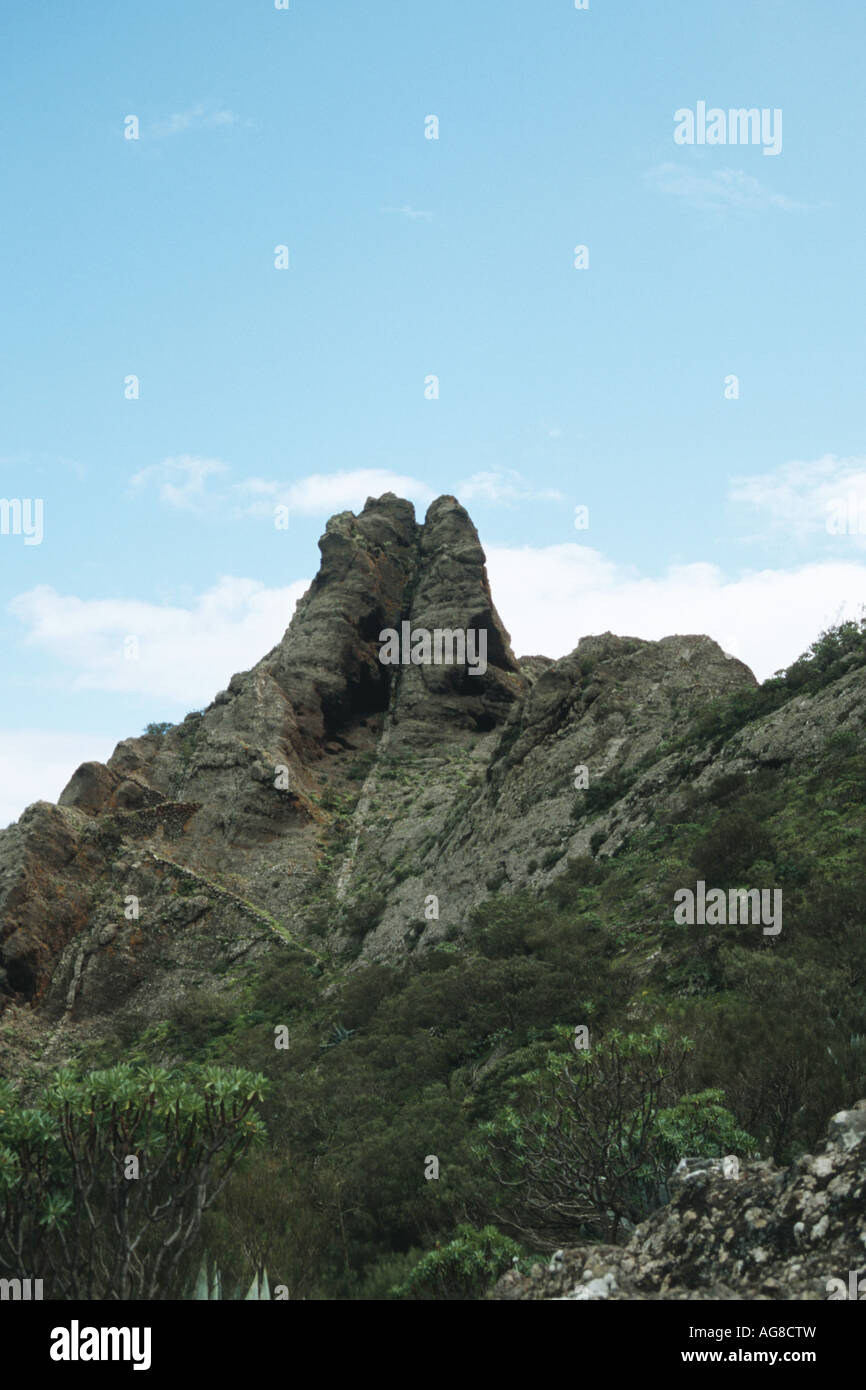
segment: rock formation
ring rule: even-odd
[[[55,806],[38,801],[0,839],[0,1074],[31,1079],[83,1055],[100,1038],[147,1038],[197,993],[229,1000],[236,962],[262,967],[289,944],[326,990],[368,963],[396,961],[459,941],[490,894],[554,893],[571,866],[615,860],[649,829],[689,823],[696,804],[716,806],[726,787],[756,785],[767,772],[819,778],[832,739],[857,745],[866,715],[866,666],[843,666],[843,674],[718,737],[683,736],[714,701],[752,697],[758,686],[751,672],[706,636],[680,635],[657,640],[584,634],[566,657],[516,656],[494,605],[476,528],[454,497],[438,498],[419,525],[410,503],[388,494],[330,520],[320,543],[321,567],[280,642],[250,671],[233,675],[209,706],[172,727],[123,740],[105,765],[88,761],[76,771]],[[498,1287],[499,1298],[823,1298],[827,1279],[843,1279],[864,1260],[863,1106],[835,1120],[828,1150],[785,1169],[748,1162],[735,1182],[704,1166],[673,1190],[671,1202],[634,1231],[626,1247],[586,1246],[569,1250],[533,1278],[512,1272]],[[475,630],[486,636],[486,666],[382,662],[380,633],[407,623],[411,631]],[[624,956],[641,984],[653,968],[669,899],[637,892],[629,947],[611,933],[607,960]],[[481,1086],[501,1054],[497,1031],[480,1039],[470,1087]],[[855,768],[838,793],[843,810],[856,780]],[[591,770],[591,797],[581,790],[580,769]],[[842,826],[836,801],[821,814]],[[628,1021],[641,1016],[639,998],[628,1005]]]
[[[771,1160],[744,1165],[736,1179],[726,1178],[718,1164],[706,1163],[674,1186],[670,1202],[637,1227],[625,1246],[590,1245],[556,1252],[547,1268],[536,1264],[528,1276],[512,1270],[501,1279],[490,1296],[495,1299],[592,1301],[602,1299],[819,1300],[851,1298],[851,1274],[866,1279],[866,1101],[859,1101],[854,1109],[832,1117],[824,1152],[799,1158],[789,1169],[776,1169]]]
[[[635,784],[614,815],[574,824],[572,768],[591,762],[595,777],[634,770],[706,697],[755,684],[750,672],[704,637],[675,637],[653,642],[607,636],[586,638],[559,662],[536,656],[517,662],[491,596],[478,534],[460,503],[446,495],[433,503],[419,526],[410,503],[388,494],[330,520],[320,543],[321,567],[281,642],[249,672],[234,675],[208,707],[166,732],[121,741],[105,766],[92,761],[77,769],[55,807],[39,802],[0,837],[0,999],[43,1000],[56,1012],[81,949],[87,945],[70,1019],[96,1005],[87,1002],[103,933],[131,894],[149,907],[135,927],[147,975],[148,926],[158,920],[167,871],[148,862],[143,850],[170,842],[170,859],[203,876],[230,888],[304,939],[310,890],[322,863],[322,835],[339,797],[358,797],[343,843],[336,897],[347,902],[371,884],[387,891],[387,902],[363,946],[368,955],[385,955],[418,944],[418,928],[406,931],[406,918],[428,892],[439,895],[441,915],[422,930],[422,946],[457,928],[494,879],[511,887],[544,885],[567,853],[585,851],[593,834],[603,833],[608,854],[639,821],[649,777],[655,796],[673,790],[682,773],[663,760]],[[455,666],[382,664],[379,633],[406,621],[415,629],[484,630],[488,662],[483,675]],[[115,967],[126,955],[124,926],[110,944]]]

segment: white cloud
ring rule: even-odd
[[[493,596],[517,653],[560,657],[573,649],[581,637],[606,631],[653,640],[673,634],[707,634],[764,679],[797,658],[827,625],[860,615],[866,595],[866,564],[850,562],[813,563],[784,570],[765,570],[729,580],[715,565],[702,562],[672,567],[660,578],[641,577],[635,569],[617,565],[586,545],[566,543],[542,548],[488,547],[487,560]],[[82,600],[42,585],[13,599],[8,608],[27,628],[25,640],[74,673],[63,682],[66,689],[142,694],[191,709],[206,705],[234,672],[251,668],[279,641],[308,582],[304,579],[275,590],[251,580],[225,577],[186,609],[128,600]],[[55,799],[80,762],[108,757],[116,741],[97,736],[0,729],[0,756],[5,772],[0,788],[0,826],[15,818],[35,799]],[[125,659],[124,640],[133,635],[138,641],[139,659]]]
[[[521,501],[548,500],[563,500],[563,494],[555,489],[534,489],[528,486],[518,472],[512,470],[506,471],[482,471],[459,483],[456,492],[458,499],[464,503],[480,501],[496,504]]]
[[[384,212],[398,214],[410,220],[424,220],[428,221],[432,220],[433,216],[432,212],[413,209],[410,205],[404,205],[400,207],[390,207],[382,208]]]
[[[649,170],[645,177],[658,191],[671,194],[702,210],[729,210],[758,211],[773,208],[787,211],[800,209],[804,206],[784,195],[773,192],[743,170],[728,168],[715,170],[710,173],[697,172],[693,169],[673,162],[666,162]]]
[[[672,634],[706,633],[750,666],[761,680],[793,661],[828,624],[859,614],[866,595],[866,565],[850,562],[814,563],[784,570],[766,570],[730,579],[715,566],[704,562],[672,567],[661,578],[642,577],[636,570],[619,566],[584,544],[568,543],[540,548],[489,547],[488,568],[494,598],[518,653],[560,656],[574,649],[581,637],[606,631],[653,640]],[[137,693],[195,708],[208,703],[234,672],[250,668],[279,641],[308,582],[303,579],[281,589],[269,589],[253,580],[225,577],[186,609],[128,600],[82,600],[42,585],[13,599],[8,608],[27,627],[25,642],[43,650],[74,674],[63,681],[71,690]],[[123,642],[132,635],[138,640],[138,659],[125,659]]]
[[[765,526],[775,531],[783,531],[788,539],[802,541],[822,535],[835,546],[855,544],[859,547],[866,544],[866,532],[858,529],[861,512],[866,527],[866,459],[826,455],[817,460],[808,462],[792,461],[769,473],[731,478],[729,486],[729,498],[733,503],[746,506],[761,515]],[[827,522],[835,523],[838,512],[844,525],[842,533],[830,534]],[[850,535],[848,531],[849,514],[852,522]]]
[[[131,478],[130,487],[133,495],[154,486],[162,502],[171,507],[205,514],[220,511],[271,519],[276,504],[288,505],[290,515],[328,517],[341,510],[360,511],[369,497],[377,497],[389,491],[412,501],[424,510],[437,495],[427,484],[416,478],[386,469],[361,469],[340,471],[330,474],[315,474],[290,482],[252,477],[209,490],[209,481],[230,473],[228,466],[219,460],[187,455],[165,458],[161,463],[149,465]]]
[[[605,632],[654,640],[674,634],[706,634],[749,666],[762,681],[797,658],[825,627],[843,618],[858,616],[866,596],[866,564],[824,562],[783,570],[765,570],[729,580],[716,566],[704,562],[672,567],[660,578],[645,578],[610,562],[598,552],[572,542],[543,548],[488,548],[487,563],[493,597],[518,654],[542,654],[557,658],[572,650],[582,636]]]
[[[190,609],[130,600],[86,600],[60,594],[47,585],[35,588],[11,600],[8,610],[27,627],[26,644],[47,651],[56,662],[74,670],[70,689],[136,693],[185,703],[188,708],[202,707],[226,686],[233,673],[252,667],[280,640],[309,581],[300,580],[280,589],[270,589],[255,581],[228,576],[198,598]],[[125,654],[127,637],[136,639],[138,656],[130,660]]]
[[[232,110],[207,108],[204,104],[199,104],[189,110],[182,112],[174,113],[169,117],[153,121],[148,127],[148,134],[155,138],[160,139],[194,130],[209,130],[229,128],[241,123],[240,118]]]
[[[187,455],[166,458],[161,463],[149,465],[131,478],[130,486],[134,493],[154,484],[158,489],[160,500],[172,507],[183,510],[200,510],[205,504],[214,500],[206,491],[207,478],[227,474],[227,466],[219,460]]]
[[[402,475],[383,469],[360,469],[330,474],[313,474],[288,485],[254,478],[236,485],[233,491],[242,501],[242,509],[251,514],[271,516],[276,503],[287,504],[290,514],[310,516],[329,516],[341,510],[361,511],[368,497],[377,497],[389,491],[425,509],[437,496],[427,484],[409,475]]]
[[[38,800],[55,802],[73,773],[82,762],[94,760],[104,761],[110,756],[117,740],[96,734],[61,733],[26,729],[0,729],[0,763],[3,767],[3,777],[0,781],[0,829],[17,820],[27,806]]]

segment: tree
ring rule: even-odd
[[[674,1084],[692,1044],[686,1039],[672,1041],[663,1029],[640,1035],[613,1031],[591,1048],[574,1053],[550,1052],[544,1068],[521,1077],[514,1101],[495,1120],[480,1127],[485,1143],[478,1156],[486,1155],[503,1192],[496,1219],[542,1249],[577,1237],[587,1228],[614,1243],[625,1221],[635,1224],[662,1201],[678,1137],[703,1145],[698,1152],[713,1153],[721,1137],[751,1143],[720,1104],[720,1092],[685,1098],[676,1110],[662,1110],[666,1101],[675,1097]]]
[[[18,1109],[12,1087],[0,1082],[0,1264],[21,1277],[44,1277],[50,1297],[69,1299],[158,1299],[172,1296],[198,1239],[202,1216],[219,1195],[238,1161],[264,1134],[264,1124],[253,1111],[266,1086],[264,1078],[239,1068],[191,1067],[181,1074],[124,1064],[78,1078],[69,1070],[58,1073],[33,1109]]]

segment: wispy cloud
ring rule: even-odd
[[[166,118],[157,119],[149,124],[146,132],[153,138],[162,139],[191,131],[213,130],[229,128],[244,124],[250,124],[228,109],[218,109],[199,104],[189,110],[175,113]]]
[[[156,488],[160,501],[174,509],[195,511],[203,515],[215,512],[272,519],[276,505],[287,505],[290,515],[327,517],[341,510],[360,510],[368,498],[391,491],[425,509],[437,495],[428,485],[415,477],[384,469],[360,469],[309,475],[293,482],[253,477],[211,488],[213,480],[224,478],[231,470],[220,460],[185,455],[170,458],[141,470],[131,480],[130,487],[134,494],[152,486]]]
[[[404,205],[400,207],[387,207],[382,209],[383,212],[401,215],[410,220],[424,220],[429,221],[433,219],[433,213],[429,211],[417,210],[408,205]]]
[[[672,195],[702,210],[728,210],[759,211],[773,208],[786,211],[801,210],[805,205],[769,189],[743,170],[727,168],[705,173],[671,162],[666,162],[648,171],[644,178],[658,191]]]
[[[231,471],[221,460],[185,455],[166,459],[143,469],[130,480],[133,494],[155,487],[160,501],[176,510],[195,511],[205,516],[217,512],[272,520],[276,505],[287,506],[289,515],[326,518],[343,510],[361,511],[367,499],[390,492],[412,501],[419,510],[425,510],[438,494],[426,482],[416,477],[386,469],[370,468],[311,474],[294,481],[251,477],[230,483],[225,476]],[[454,491],[463,504],[482,503],[506,506],[524,502],[565,500],[559,489],[533,487],[517,471],[481,471],[458,483]]]
[[[630,566],[618,565],[596,550],[573,542],[538,548],[485,547],[492,594],[516,652],[563,656],[572,650],[582,636],[607,632],[653,640],[670,635],[706,634],[718,642],[725,652],[745,662],[761,680],[795,660],[825,627],[844,618],[858,616],[866,591],[866,565],[855,562],[821,562],[730,577],[713,564],[702,562],[670,567],[662,576],[642,576]]]
[[[181,510],[200,510],[217,500],[207,494],[207,479],[228,473],[228,467],[219,460],[187,455],[166,458],[160,463],[148,466],[132,477],[130,487],[135,494],[150,486],[156,486],[160,500],[169,506]]]
[[[126,599],[79,599],[44,584],[15,597],[7,610],[27,628],[25,644],[46,651],[73,675],[63,678],[63,685],[75,692],[95,690],[139,694],[186,703],[187,709],[207,704],[235,671],[251,668],[282,638],[298,599],[308,586],[307,579],[273,590],[254,580],[226,576],[195,599],[190,608]],[[127,638],[135,637],[134,658],[129,659]]]
[[[250,515],[271,516],[275,504],[286,504],[290,514],[325,517],[342,510],[360,511],[368,497],[377,497],[386,492],[392,492],[426,508],[437,494],[423,481],[409,475],[401,475],[386,469],[358,469],[328,474],[313,474],[289,484],[252,478],[235,485],[231,492],[243,511]]]
[[[539,489],[529,486],[516,470],[503,471],[481,471],[459,483],[455,492],[459,500],[464,503],[481,501],[493,504],[507,504],[525,501],[564,501],[563,493],[555,489]]]
[[[782,532],[790,542],[812,540],[822,535],[838,547],[840,534],[828,532],[828,520],[832,520],[839,510],[857,516],[861,510],[866,517],[866,457],[841,458],[826,455],[817,460],[789,462],[769,473],[735,477],[730,480],[728,495],[730,502],[749,508],[761,518],[763,539],[767,531]],[[866,535],[855,531],[849,538],[859,545],[866,545]]]

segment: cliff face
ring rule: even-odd
[[[176,970],[164,981],[154,937],[168,930],[182,965],[188,953],[201,969],[213,950],[212,921],[241,941],[256,908],[276,932],[338,945],[363,931],[363,954],[385,956],[452,935],[491,888],[544,887],[568,854],[586,852],[593,834],[609,854],[643,819],[646,795],[674,799],[688,769],[657,759],[607,816],[573,819],[575,766],[586,765],[594,779],[633,774],[706,698],[755,684],[751,673],[706,638],[584,638],[569,657],[517,661],[492,599],[477,530],[455,498],[438,498],[420,526],[409,503],[390,494],[330,519],[320,543],[322,565],[280,643],[251,670],[235,675],[203,713],[193,713],[165,734],[125,739],[106,762],[80,766],[55,807],[41,801],[0,835],[0,998],[34,1001],[69,1023],[117,1006],[132,990],[155,998],[183,986]],[[466,664],[382,663],[380,633],[408,629],[482,633],[485,660],[471,650]],[[176,864],[199,876],[199,928],[175,921]],[[430,894],[438,900],[438,917],[424,911]],[[214,886],[236,896],[214,898]]]
[[[301,915],[322,855],[322,834],[332,816],[321,804],[359,792],[357,766],[374,761],[390,738],[395,758],[404,750],[427,751],[437,765],[448,765],[452,744],[468,751],[502,723],[526,686],[492,601],[477,532],[455,499],[443,496],[430,508],[424,526],[416,523],[412,505],[389,494],[367,504],[359,517],[347,512],[332,518],[320,543],[321,567],[282,641],[251,671],[235,675],[204,712],[192,714],[169,732],[121,742],[106,765],[87,762],[75,773],[55,807],[40,802],[0,837],[0,988],[5,998],[44,1001],[51,1012],[69,1003],[67,982],[75,975],[75,1011],[86,1013],[101,951],[111,948],[114,983],[123,994],[124,927],[116,925],[129,897],[139,898],[140,914],[128,932],[143,947],[141,977],[148,976],[147,931],[163,920],[167,858],[239,890],[237,897],[285,926]],[[414,629],[472,629],[486,635],[486,670],[471,676],[466,665],[403,666],[380,662],[380,631],[407,623]],[[167,849],[157,868],[147,850]],[[340,892],[352,882],[350,867]]]
[[[573,822],[573,768],[584,763],[597,778],[637,766],[707,696],[754,684],[751,674],[706,638],[671,638],[657,644],[608,636],[585,639],[560,662],[530,657],[522,670],[492,601],[478,534],[464,509],[450,496],[435,501],[420,526],[409,503],[389,494],[330,520],[320,542],[321,567],[281,642],[250,671],[234,675],[208,708],[165,733],[123,740],[105,765],[86,762],[73,776],[55,807],[39,802],[0,837],[0,997],[42,1001],[51,1014],[66,1010],[70,1021],[119,1001],[128,986],[152,986],[160,968],[150,952],[151,933],[167,929],[165,898],[173,885],[171,861],[199,873],[207,912],[227,914],[226,930],[242,932],[249,917],[226,898],[210,906],[207,884],[220,884],[302,941],[323,923],[310,923],[310,899],[318,893],[337,908],[330,929],[341,941],[357,895],[380,894],[381,909],[364,938],[364,953],[378,956],[437,940],[460,925],[494,880],[498,886],[544,885],[566,853],[585,851],[599,821]],[[382,663],[380,632],[464,630],[484,635],[486,660],[463,665]],[[602,822],[610,850],[640,818],[640,785],[626,810]],[[438,918],[423,915],[429,894],[438,897]],[[653,772],[658,789],[668,784],[665,768]],[[191,939],[185,922],[181,956]]]
[[[70,1028],[125,1008],[158,1018],[167,1000],[199,986],[240,952],[265,953],[281,935],[327,957],[352,945],[364,959],[391,959],[461,933],[473,908],[492,891],[544,890],[576,855],[615,856],[654,814],[675,817],[718,778],[817,757],[828,732],[863,713],[865,684],[860,671],[746,729],[720,750],[673,747],[691,718],[713,698],[756,688],[753,674],[704,636],[676,636],[657,641],[586,635],[566,658],[515,657],[492,599],[476,529],[455,498],[439,497],[419,525],[410,504],[389,494],[331,519],[320,542],[321,567],[281,642],[250,671],[234,675],[208,708],[166,732],[121,741],[106,765],[86,762],[74,775],[55,806],[39,802],[0,836],[0,1000],[35,1004],[53,1026],[57,1055]],[[486,665],[383,664],[381,631],[473,629],[486,640]],[[580,806],[580,768],[609,795]]]

